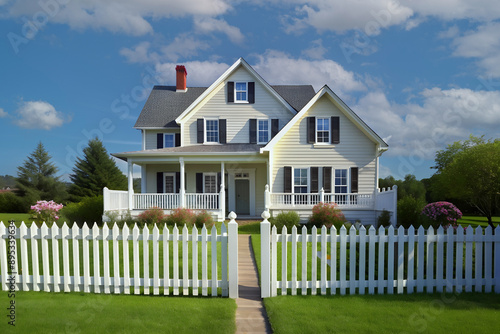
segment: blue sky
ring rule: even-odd
[[[18,168],[41,140],[65,179],[72,170],[75,158],[91,137],[100,136],[109,153],[141,149],[140,132],[132,128],[153,84],[175,84],[175,64],[187,65],[189,86],[208,86],[237,59],[242,56],[271,84],[312,84],[316,90],[327,84],[391,146],[381,159],[381,176],[393,175],[399,179],[410,173],[422,178],[431,176],[435,151],[457,140],[465,139],[471,134],[500,138],[500,8],[496,0],[400,1],[385,0],[357,1],[296,0],[250,1],[200,0],[147,0],[143,1],[123,0],[60,0],[20,1],[0,0],[0,142],[0,174],[16,175]]]

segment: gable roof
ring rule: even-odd
[[[295,114],[296,110],[274,89],[242,58],[240,58],[225,72],[207,89],[185,110],[176,118],[176,122],[179,124],[186,120],[191,112],[200,103],[217,87],[227,79],[233,73],[240,67],[244,68],[261,84],[278,100],[288,109],[290,113]]]
[[[365,135],[378,145],[380,151],[386,150],[388,147],[387,143],[377,134],[350,108],[326,85],[321,88],[311,100],[290,120],[268,144],[261,148],[261,152],[266,151],[271,151],[276,144],[298,121],[303,115],[307,113],[318,100],[325,95],[329,97],[330,99],[348,119],[356,125]]]
[[[206,87],[189,87],[186,92],[176,92],[176,86],[154,86],[134,126],[136,128],[179,128],[176,119],[198,98],[209,88]],[[297,112],[315,95],[314,88],[310,85],[278,85],[276,86],[269,86],[277,93]]]

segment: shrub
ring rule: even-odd
[[[26,211],[24,205],[24,203],[22,199],[11,192],[8,192],[0,194],[0,212],[5,213],[25,213]]]
[[[279,234],[282,230],[283,226],[287,226],[287,231],[291,231],[294,225],[295,226],[299,226],[300,221],[300,217],[297,212],[293,211],[289,211],[287,212],[283,212],[279,213],[276,217],[269,218],[270,224],[276,226],[278,232]]]
[[[91,229],[96,222],[98,226],[102,226],[103,202],[103,196],[102,196],[89,197],[85,198],[81,201],[76,203],[71,203],[67,205],[61,210],[61,214],[65,217],[69,226],[71,226],[73,222],[77,224],[81,229],[85,221]]]
[[[165,215],[162,209],[157,207],[153,207],[143,212],[138,216],[138,220],[141,224],[143,227],[145,223],[146,224],[153,226],[155,224],[159,225],[159,224],[163,222],[165,218]]]
[[[391,224],[390,220],[391,218],[391,214],[389,211],[385,210],[383,210],[379,216],[377,220],[377,225],[378,227],[382,226],[385,227],[389,227]]]
[[[35,220],[39,227],[44,221],[48,224],[55,222],[59,219],[58,212],[63,208],[63,204],[56,203],[53,201],[48,201],[42,200],[36,202],[36,204],[31,206],[31,213],[35,216]]]
[[[317,226],[315,227],[320,228],[324,225],[328,228],[334,226],[339,228],[346,220],[344,215],[336,203],[325,203],[321,202],[313,207],[312,214],[307,223],[308,227]]]
[[[408,196],[401,199],[397,202],[397,215],[398,225],[402,226],[407,229],[412,225],[417,228],[422,222],[420,213],[426,204],[423,200],[415,198],[411,196]]]
[[[456,206],[449,202],[441,201],[427,204],[421,212],[421,214],[431,220],[433,228],[437,228],[440,226],[446,227],[450,226],[457,227],[457,219],[459,219],[463,216],[461,212]]]
[[[166,223],[168,226],[172,226],[176,225],[178,226],[182,226],[185,224],[188,226],[193,226],[195,218],[195,215],[193,211],[189,209],[182,208],[178,208],[173,210],[171,214],[166,217]]]
[[[194,219],[194,224],[197,228],[201,228],[205,225],[207,229],[213,225],[214,223],[213,219],[211,215],[211,214],[206,211],[203,210],[197,214],[196,215]]]

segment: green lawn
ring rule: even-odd
[[[487,218],[486,217],[474,216],[463,216],[462,218],[458,220],[459,224],[465,227],[470,225],[470,226],[476,228],[474,227],[480,226],[484,228],[488,226]],[[493,217],[493,223],[497,225],[500,224],[500,217]]]
[[[338,296],[281,296],[263,299],[266,309],[274,333],[453,333],[490,333],[495,332],[494,328],[500,328],[500,299],[498,294],[486,294],[465,293],[458,295],[424,294],[402,295]]]
[[[20,226],[17,223],[23,221],[27,224],[30,220],[31,215],[27,213],[0,213],[0,221],[4,222],[5,225],[8,225],[8,221],[12,220],[16,220],[16,226]]]
[[[10,300],[6,292],[0,295],[0,306],[2,310],[2,322],[0,326],[0,333],[142,333],[234,333],[236,328],[235,321],[235,315],[236,305],[235,300],[227,298],[153,297],[147,296],[105,295],[99,294],[26,292],[17,292],[15,297],[16,313],[15,328],[7,324],[7,310]]]

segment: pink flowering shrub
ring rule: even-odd
[[[448,202],[442,201],[428,204],[423,209],[421,214],[427,217],[432,223],[433,227],[437,228],[440,226],[446,227],[451,226],[455,228],[457,227],[457,220],[462,217],[462,213],[456,206]]]
[[[204,224],[205,225],[207,229],[213,225],[213,219],[211,215],[211,214],[206,211],[203,210],[197,214],[196,215],[194,219],[194,225],[198,228],[202,228]]]
[[[63,204],[60,204],[53,201],[39,200],[41,201],[37,201],[35,205],[31,206],[32,213],[35,217],[35,219],[38,224],[54,222],[59,219],[58,212],[63,208]]]
[[[329,228],[333,225],[337,226],[341,226],[346,220],[344,215],[336,203],[325,203],[321,202],[313,207],[311,217],[309,218],[308,225],[309,227],[316,226],[318,229],[324,225]]]
[[[176,225],[178,226],[182,226],[185,224],[188,226],[193,226],[195,219],[195,214],[192,209],[178,208],[173,210],[172,210],[171,214],[166,217],[166,222],[168,226],[172,226]]]
[[[160,224],[164,220],[166,216],[164,214],[162,209],[157,207],[153,207],[143,212],[138,216],[140,222],[144,227],[144,224],[151,224],[149,225]]]

